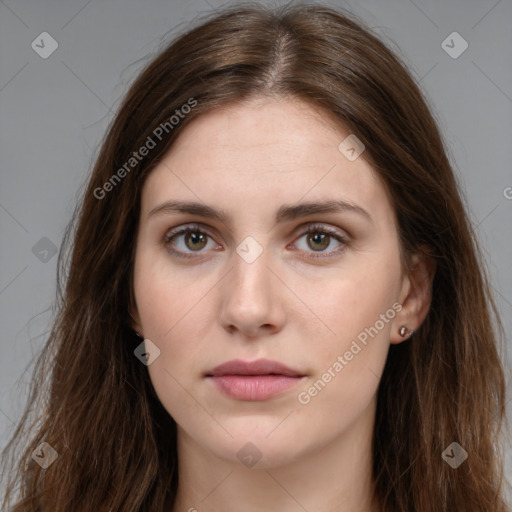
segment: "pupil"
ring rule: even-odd
[[[323,234],[315,234],[310,238],[313,239],[313,244],[320,244],[322,245],[320,247],[317,245],[316,249],[325,249],[329,244],[329,235]],[[313,249],[316,247],[310,247]]]
[[[188,240],[190,240],[192,244],[192,245],[201,244],[202,241],[202,245],[199,247],[195,247],[195,249],[201,248],[205,246],[205,239],[204,235],[197,233],[189,233],[188,236]]]

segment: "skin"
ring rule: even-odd
[[[318,108],[298,100],[259,97],[202,115],[187,126],[164,159],[149,176],[143,188],[134,273],[136,308],[132,313],[135,328],[158,347],[161,353],[148,367],[150,378],[164,407],[177,422],[180,486],[173,511],[318,511],[372,512],[379,509],[371,500],[371,443],[378,386],[390,344],[406,340],[398,332],[403,324],[414,331],[425,318],[430,302],[432,264],[413,254],[409,271],[402,269],[395,216],[382,182],[362,155],[350,162],[337,146],[350,133]],[[231,399],[217,390],[203,375],[218,364],[233,359],[255,360],[261,358],[276,360],[306,375],[296,387],[264,401],[253,402]],[[350,347],[357,335],[377,322],[395,303],[402,306],[351,360],[306,405],[298,400],[299,393],[308,390]],[[366,210],[373,220],[352,211],[315,214],[275,224],[275,214],[280,206],[331,199],[348,201]],[[188,200],[223,208],[230,217],[227,223],[185,212],[148,213],[168,200]],[[208,238],[191,240],[182,235],[165,245],[167,231],[193,223],[208,231]],[[303,230],[309,223],[330,227],[346,238],[346,244],[327,237],[326,246]],[[250,264],[235,251],[248,235],[256,239],[263,252]],[[236,454],[250,441],[262,456],[251,469],[242,464]],[[171,255],[168,247],[192,254],[191,260]],[[317,254],[328,254],[325,258],[312,259]]]

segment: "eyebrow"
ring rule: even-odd
[[[296,205],[283,205],[278,209],[275,219],[276,223],[293,220],[299,218],[321,213],[337,213],[348,212],[355,213],[363,217],[373,224],[372,216],[363,208],[351,202],[343,200],[329,200],[321,202],[309,202]],[[210,206],[199,202],[170,200],[154,208],[149,212],[148,217],[156,215],[172,213],[185,213],[189,214],[217,220],[226,224],[230,222],[230,217],[224,209]]]

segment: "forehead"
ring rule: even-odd
[[[351,162],[338,147],[351,133],[336,122],[332,116],[310,104],[294,99],[259,98],[254,100],[237,103],[201,115],[186,126],[167,154],[146,180],[143,195],[143,210],[151,209],[159,202],[177,198],[221,204],[227,210],[234,207],[236,215],[252,211],[261,215],[261,209],[269,210],[271,204],[296,203],[302,200],[307,201],[344,199],[356,203],[380,216],[393,217],[384,186],[371,166],[361,156]]]
[[[345,130],[328,114],[309,104],[295,98],[258,98],[230,104],[201,115],[185,128],[169,152],[169,156],[189,151],[193,149],[199,152],[197,156],[207,157],[213,165],[219,157],[225,160],[233,152],[258,155],[258,160],[250,167],[257,168],[257,164],[299,160],[309,151],[321,152],[338,145],[340,137],[344,138]]]

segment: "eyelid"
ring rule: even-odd
[[[334,235],[348,239],[349,235],[346,230],[324,223],[320,222],[310,221],[300,225],[294,230],[294,234],[297,233],[302,235],[310,232],[319,231]]]
[[[174,236],[183,234],[187,232],[198,232],[206,234],[213,238],[213,234],[211,230],[210,230],[205,226],[200,223],[191,223],[187,224],[181,225],[175,228],[170,229],[165,233],[164,237],[164,241],[170,240]]]

